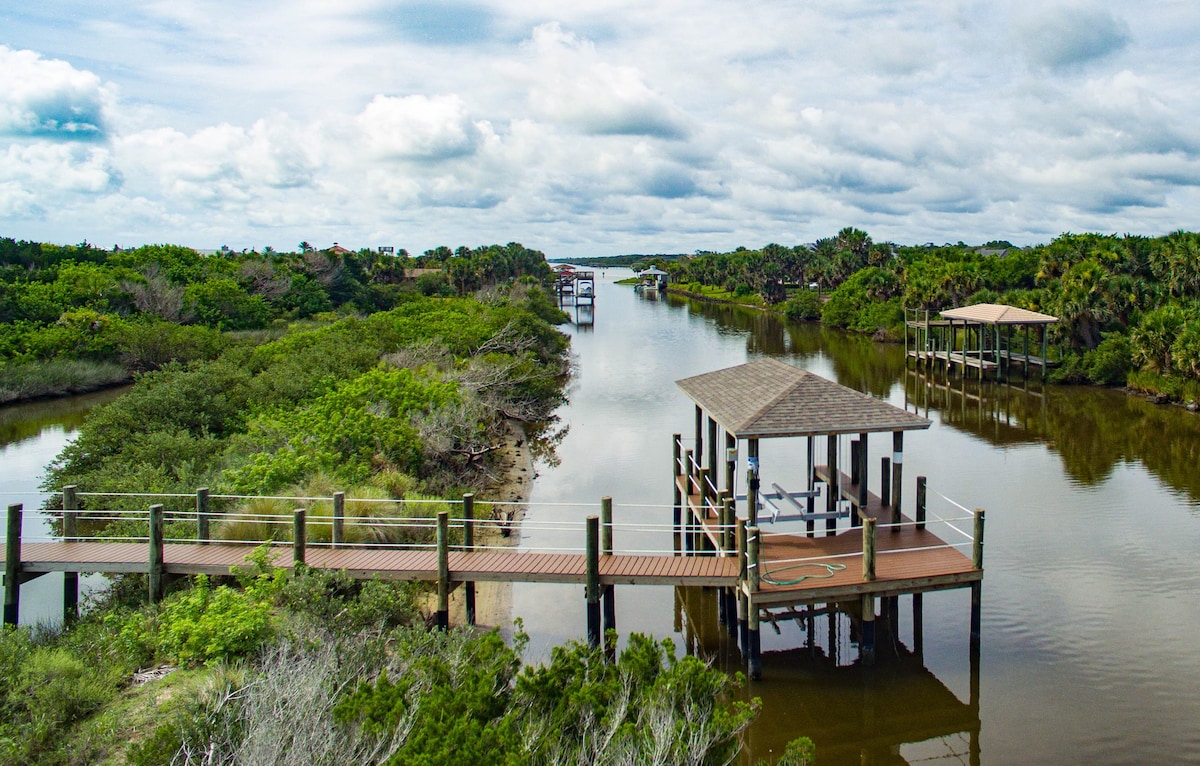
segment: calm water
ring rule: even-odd
[[[966,589],[924,596],[924,652],[913,658],[911,604],[901,599],[898,644],[881,641],[879,666],[861,671],[847,618],[816,621],[813,650],[805,647],[809,632],[794,623],[763,627],[764,679],[747,690],[764,700],[764,709],[749,737],[752,756],[769,758],[795,736],[814,738],[820,763],[971,763],[971,728],[977,727],[975,760],[984,764],[1200,762],[1200,609],[1200,417],[1112,392],[936,382],[905,372],[901,349],[741,310],[669,300],[649,301],[612,282],[628,271],[598,272],[595,310],[569,308],[578,371],[561,422],[569,429],[557,448],[557,465],[539,464],[522,546],[583,546],[578,534],[552,527],[597,512],[602,495],[614,496],[616,523],[670,525],[671,433],[691,435],[693,407],[673,381],[769,354],[931,418],[931,429],[905,435],[905,496],[911,500],[916,475],[928,476],[931,514],[957,514],[943,497],[987,511],[982,644],[974,702],[969,659],[969,597]],[[0,410],[4,500],[38,508],[41,469],[60,451],[95,398]],[[712,661],[735,670],[741,662],[700,593],[683,596],[671,588],[624,587],[617,590],[618,629],[672,637],[679,647],[703,648]],[[535,660],[557,642],[584,637],[586,621],[582,587],[516,586],[513,608],[533,638],[529,653]],[[764,476],[790,486],[802,483],[803,446],[768,439],[761,444]],[[23,588],[21,620],[58,618],[61,579],[48,575]],[[617,548],[671,548],[670,533],[629,534],[617,529]],[[871,464],[877,467],[887,440],[877,436],[871,444]],[[40,534],[41,520],[30,514],[25,533]]]
[[[1200,609],[1200,418],[1179,408],[1157,406],[1114,392],[925,380],[903,367],[903,349],[747,311],[675,300],[649,301],[613,281],[629,273],[612,268],[598,278],[595,310],[582,307],[570,331],[579,369],[562,420],[569,430],[557,448],[558,465],[540,465],[522,545],[532,548],[583,543],[547,524],[597,513],[601,496],[614,496],[616,523],[671,523],[671,433],[692,434],[693,405],[675,387],[678,379],[771,355],[930,418],[931,429],[905,435],[905,496],[911,500],[916,475],[928,476],[931,514],[962,515],[941,497],[988,510],[979,670],[977,760],[985,764],[1200,762]],[[968,590],[927,594],[923,599],[924,659],[912,658],[911,601],[901,598],[897,656],[866,672],[852,665],[857,654],[847,619],[817,621],[816,650],[804,650],[807,632],[795,624],[763,627],[764,679],[748,690],[766,703],[749,739],[754,757],[769,757],[795,736],[809,735],[817,742],[819,763],[970,762],[972,726]],[[682,620],[672,588],[624,587],[617,591],[618,628],[671,636],[681,648],[704,638],[713,661],[737,668],[740,662],[704,608]],[[586,618],[581,587],[516,586],[513,606],[533,638],[534,657],[556,642],[585,635]],[[796,488],[803,482],[803,440],[762,442],[763,475]],[[671,547],[666,533],[623,540],[618,528],[616,547]],[[874,438],[870,464],[876,467],[891,439]]]

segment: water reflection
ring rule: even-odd
[[[1200,474],[1195,469],[1200,459],[1200,418],[1179,408],[1158,405],[1120,391],[1076,387],[1046,386],[1034,382],[1010,385],[988,381],[967,380],[908,370],[904,378],[905,404],[922,415],[940,414],[942,421],[1001,447],[1042,443],[1059,456],[1066,474],[1084,486],[1095,486],[1108,480],[1119,463],[1140,463],[1171,488],[1186,494],[1194,502],[1200,501]]]

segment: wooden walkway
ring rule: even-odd
[[[514,551],[451,551],[448,556],[450,582],[530,582],[586,584],[586,555]],[[689,558],[661,555],[636,555],[616,554],[599,557],[599,576],[601,585],[652,585],[732,587],[737,584],[738,566],[733,558]],[[132,542],[26,542],[21,545],[21,573],[26,576],[54,572],[98,573],[149,573],[148,544]],[[307,567],[341,570],[358,579],[369,579],[438,581],[437,551],[387,548],[308,548],[305,558]],[[234,566],[243,565],[252,545],[212,542],[208,544],[168,543],[163,546],[163,573],[177,575],[227,575]],[[278,547],[272,553],[273,564],[289,570],[293,566],[291,547]]]

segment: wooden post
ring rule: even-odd
[[[14,626],[18,625],[21,569],[21,540],[23,504],[10,504],[8,508],[5,569],[4,583],[5,587],[3,624]]]
[[[756,437],[747,440],[748,461],[747,484],[747,510],[748,526],[756,526],[759,500],[758,496],[760,487],[759,441]]]
[[[148,583],[149,599],[151,603],[158,603],[164,595],[164,514],[162,504],[154,504],[149,507],[149,560]]]
[[[734,551],[734,524],[736,517],[735,501],[730,491],[726,490],[723,499],[723,515],[721,521],[721,549],[722,555],[731,555]]]
[[[698,463],[702,463],[704,458],[703,411],[699,405],[695,405],[695,434],[694,453]]]
[[[677,534],[680,526],[682,505],[683,499],[678,480],[683,473],[680,463],[681,459],[681,435],[677,433],[672,436],[673,444],[672,472],[673,480],[673,524]]]
[[[294,510],[293,517],[293,561],[294,565],[303,565],[306,561],[307,535],[306,520],[306,509],[301,508]]]
[[[693,451],[689,449],[684,451],[684,464],[683,468],[685,477],[682,522],[680,529],[683,551],[687,553],[691,552],[693,540],[691,533],[691,527],[694,520],[690,503],[692,494],[694,470]]]
[[[912,619],[913,641],[913,651],[918,659],[923,659],[923,593],[914,593],[912,596]]]
[[[926,514],[926,509],[927,477],[918,475],[916,487],[916,528],[919,530],[925,530]]]
[[[893,520],[898,523],[902,515],[902,480],[903,446],[904,431],[893,431],[892,482],[892,498]]]
[[[719,474],[717,470],[717,453],[718,449],[717,430],[717,423],[710,415],[707,419],[707,435],[708,459],[707,463],[714,485],[718,480]]]
[[[756,525],[746,529],[748,558],[747,568],[749,591],[747,603],[748,633],[748,675],[751,680],[760,680],[762,676],[761,659],[761,640],[759,620],[759,610],[753,599],[760,587],[760,531]]]
[[[865,593],[861,595],[861,619],[862,633],[860,637],[860,648],[862,661],[865,666],[871,666],[875,663],[876,649],[875,598],[873,594]],[[875,519],[867,519],[872,523]]]
[[[985,511],[977,508],[974,512],[974,533],[972,562],[974,569],[983,569],[984,532]]]
[[[840,497],[840,479],[838,463],[838,435],[829,433],[826,437],[827,447],[827,456],[828,478],[826,497],[826,513],[831,514],[836,513]],[[826,520],[826,535],[832,535],[836,529],[836,518],[831,517]]]
[[[211,538],[210,527],[210,519],[209,488],[197,488],[196,494],[197,539],[200,544],[208,544]]]
[[[449,626],[449,600],[450,590],[448,556],[449,550],[449,542],[448,525],[449,515],[447,511],[440,511],[437,516],[436,529],[436,538],[438,577],[437,591],[438,597],[436,621],[436,625],[439,629],[446,630]]]
[[[331,547],[336,549],[345,543],[345,493],[340,491],[332,494],[331,543]]]
[[[465,551],[470,552],[474,551],[474,493],[463,493],[463,547]],[[476,587],[474,582],[466,582],[464,586],[465,616],[467,625],[473,627],[476,623]]]
[[[78,536],[78,513],[77,488],[74,484],[63,488],[63,519],[62,536],[65,541],[70,542],[75,540]],[[75,572],[64,572],[63,579],[63,605],[64,623],[68,623],[78,618],[79,584],[79,574]]]
[[[863,521],[862,541],[863,549],[863,581],[872,581],[876,579],[876,528],[877,520],[872,517],[865,517]]]
[[[869,456],[868,447],[868,433],[864,432],[859,435],[858,461],[859,465],[858,471],[859,475],[858,487],[859,491],[858,496],[860,508],[866,509],[868,502],[868,460]]]
[[[861,475],[860,472],[860,450],[861,442],[857,439],[851,439],[850,444],[851,484],[859,484]]]
[[[613,501],[609,495],[601,498],[601,555],[610,557],[614,554],[613,531]],[[608,631],[616,631],[615,596],[615,586],[610,584],[602,587],[603,632],[607,637]]]
[[[891,506],[891,481],[890,468],[891,462],[890,457],[885,456],[881,458],[881,477],[880,481],[881,489],[880,493],[881,503],[885,508]],[[896,521],[893,514],[893,522]]]
[[[601,647],[601,606],[599,572],[599,518],[594,515],[586,517],[586,575],[585,596],[587,612],[587,631],[589,647],[596,648]]]
[[[744,586],[748,586],[747,571],[747,544],[746,523],[744,519],[738,518],[736,522],[736,536],[737,560],[739,564],[738,585],[736,589],[738,602],[737,609],[737,629],[743,653],[748,653],[748,643],[749,639],[748,626],[748,603]]]
[[[735,491],[735,477],[737,462],[737,456],[736,439],[731,433],[725,432],[725,474],[724,481],[725,487],[732,497]]]

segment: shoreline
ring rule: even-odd
[[[521,524],[536,474],[533,455],[528,445],[528,440],[521,424],[510,421],[504,445],[497,453],[495,466],[498,470],[496,481],[486,491],[486,495],[476,500],[477,506],[495,503],[489,516],[476,518],[476,545],[483,547],[514,547],[520,542]],[[506,640],[511,639],[513,631],[512,596],[512,583],[476,582],[476,630],[499,629]],[[465,588],[456,588],[450,596],[450,621],[452,625],[466,626],[465,601]]]

